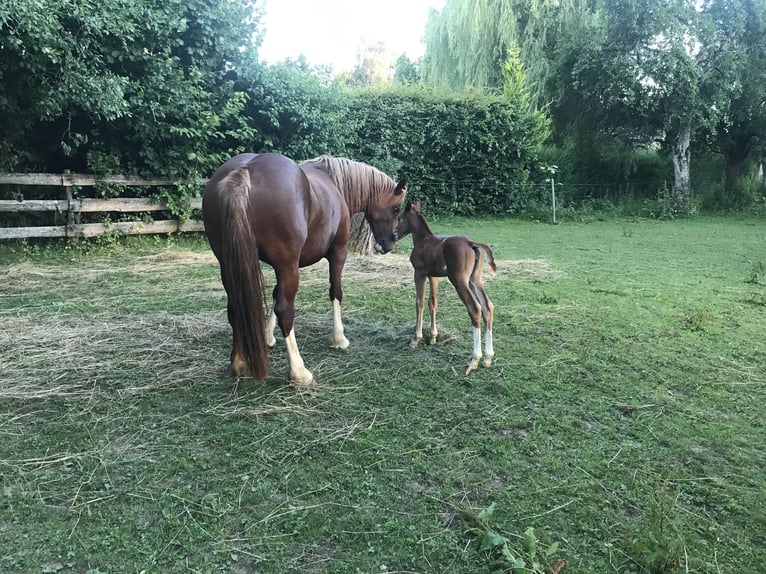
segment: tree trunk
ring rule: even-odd
[[[365,218],[364,213],[356,213],[351,217],[350,233],[349,244],[348,242],[349,253],[355,253],[363,255],[370,255],[373,253],[374,239],[371,229]]]
[[[725,149],[726,168],[725,179],[725,190],[727,198],[734,198],[737,194],[737,185],[740,173],[748,154],[750,150],[750,139],[741,137],[733,140]]]
[[[672,153],[675,179],[674,184],[674,194],[677,211],[682,214],[688,214],[690,210],[691,189],[690,184],[690,149],[691,127],[690,122],[684,122],[681,126],[676,138]]]

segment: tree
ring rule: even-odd
[[[468,88],[500,88],[503,84],[502,66],[510,49],[519,48],[519,57],[523,63],[533,104],[538,105],[546,100],[545,91],[548,76],[551,72],[552,56],[559,36],[584,10],[589,0],[447,0],[442,10],[430,12],[425,33],[426,50],[421,67],[422,80],[430,85],[460,90]]]
[[[558,125],[573,123],[586,131],[593,130],[636,143],[649,143],[653,140],[660,141],[673,159],[675,205],[679,212],[688,213],[690,209],[690,148],[693,131],[710,119],[710,111],[702,97],[715,91],[700,51],[705,21],[691,0],[676,0],[660,3],[650,3],[643,0],[604,0],[600,7],[583,20],[581,26],[571,29],[559,47],[558,74],[561,98],[557,105]]]
[[[232,150],[229,145],[249,130],[239,118],[244,101],[243,93],[234,91],[230,76],[244,48],[253,48],[250,37],[261,16],[253,1],[223,0],[216,2],[171,0],[167,2],[111,0],[10,0],[0,6],[0,142],[5,169],[93,170],[118,169],[175,175],[206,174]]]
[[[401,85],[412,85],[420,82],[420,73],[418,63],[411,61],[404,53],[398,57],[395,63],[394,74],[394,83]]]
[[[714,77],[720,87],[715,108],[721,111],[711,130],[712,143],[725,157],[724,191],[730,203],[737,195],[737,187],[743,165],[751,152],[757,152],[766,139],[766,47],[766,3],[762,0],[710,0],[704,4],[704,10],[714,24],[703,49]]]

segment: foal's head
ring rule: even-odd
[[[416,230],[420,226],[421,218],[420,211],[421,205],[419,200],[414,203],[407,202],[404,210],[399,217],[399,221],[395,233],[397,237],[397,240],[402,238]]]

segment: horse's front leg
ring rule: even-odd
[[[341,310],[342,296],[341,277],[347,254],[347,250],[343,249],[339,249],[328,255],[330,282],[330,290],[329,294],[333,312],[333,330],[331,340],[331,344],[332,348],[341,349],[346,349],[350,344],[344,333],[344,329],[342,321]]]
[[[416,329],[415,336],[411,342],[409,347],[416,348],[422,339],[423,321],[423,316],[425,300],[425,285],[427,277],[425,273],[416,269],[414,278],[416,290]]]
[[[285,340],[289,366],[289,379],[291,383],[301,386],[310,385],[315,382],[312,373],[304,367],[304,362],[299,352],[294,332],[294,303],[298,288],[299,280],[297,261],[294,266],[285,268],[275,268],[277,283],[275,290],[274,312]]]

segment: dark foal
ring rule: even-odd
[[[430,281],[429,309],[431,317],[430,344],[435,343],[438,335],[436,319],[439,278],[446,276],[453,285],[470,316],[473,328],[473,353],[465,375],[477,367],[482,356],[481,345],[481,320],[483,316],[485,330],[484,367],[490,367],[494,355],[492,334],[493,316],[493,304],[485,292],[482,281],[483,251],[487,254],[491,269],[495,272],[496,266],[492,252],[488,245],[475,242],[464,236],[439,237],[433,234],[420,212],[420,201],[413,204],[408,202],[404,211],[400,217],[396,233],[399,239],[411,233],[413,237],[413,248],[410,258],[414,271],[416,290],[417,320],[415,337],[411,343],[411,347],[416,347],[422,339],[423,316],[426,278]]]

